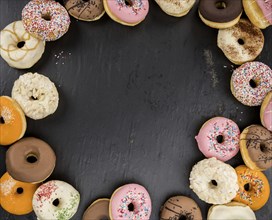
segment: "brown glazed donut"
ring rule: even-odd
[[[168,199],[164,205],[163,205],[160,217],[160,220],[176,220],[180,219],[193,220],[202,220],[202,216],[201,211],[199,207],[196,203],[195,201],[188,197],[182,196],[176,196]]]
[[[198,9],[201,20],[207,25],[214,28],[225,28],[230,27],[234,25],[238,22],[243,10],[242,1],[243,0],[200,0]]]
[[[272,167],[272,132],[271,132],[265,128],[259,125],[252,125],[244,129],[240,136],[240,149],[242,156],[243,159],[246,165],[251,169],[260,171],[265,170],[271,167]]]
[[[92,219],[103,220],[110,220],[109,211],[109,206],[110,200],[106,198],[102,198],[104,199],[98,199],[91,204],[86,210],[84,213],[82,220],[88,220]]]
[[[39,139],[32,137],[27,137],[29,138],[24,138],[12,145],[8,150],[6,154],[6,168],[9,174],[16,180],[29,183],[38,183],[43,181],[51,175],[55,166],[56,158],[55,154],[51,147],[45,142]]]
[[[69,14],[77,19],[85,21],[93,21],[97,20],[101,18],[105,12],[103,4],[103,0],[64,0],[64,4]]]

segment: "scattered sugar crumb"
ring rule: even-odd
[[[16,182],[10,177],[9,179],[0,183],[1,187],[1,191],[4,196],[6,196],[10,194],[13,187],[15,186]]]

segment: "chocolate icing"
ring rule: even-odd
[[[68,12],[73,16],[78,19],[87,20],[91,21],[100,16],[104,13],[104,11],[103,0],[90,0],[86,1],[80,0],[64,0],[64,4]]]
[[[6,167],[9,174],[15,179],[19,181],[26,182],[36,183],[37,182],[41,182],[47,178],[52,172],[55,166],[56,158],[55,153],[47,143],[39,139],[32,137],[27,137],[29,138],[24,138],[12,145],[8,150],[6,154]],[[36,161],[33,160],[28,162],[27,158],[30,156],[34,156],[36,159]]]
[[[253,125],[248,128],[248,132],[245,139],[246,143],[246,145],[250,159],[260,168],[265,170],[271,167],[272,167],[272,133],[263,127],[258,125]]]
[[[243,8],[242,7],[242,0],[200,0],[199,5],[199,11],[202,16],[206,19],[213,22],[218,22],[220,23],[229,22],[233,20],[239,16],[242,12]],[[219,2],[224,2],[226,6],[226,8],[222,9],[218,9],[215,4]]]
[[[162,208],[160,220],[178,220],[182,217],[187,220],[202,220],[202,215],[200,209],[196,203],[195,201],[190,198],[183,196],[176,196],[167,200],[163,207]]]
[[[83,218],[83,220],[110,220],[109,213],[109,199],[100,199],[98,200],[97,200],[90,205],[84,213]]]

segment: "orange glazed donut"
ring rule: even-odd
[[[254,211],[258,210],[264,206],[268,200],[269,199],[270,191],[270,186],[268,181],[265,175],[260,171],[255,171],[250,169],[244,165],[241,165],[235,168],[238,178],[239,189],[236,196],[233,200],[239,202],[243,203],[247,205]]]
[[[34,184],[26,183],[14,180],[7,172],[1,177],[0,183],[1,182],[0,186],[1,204],[2,208],[8,212],[12,214],[18,215],[22,215],[30,213],[33,210],[32,205],[32,200],[34,193],[38,187],[38,184]]]
[[[9,145],[15,142],[21,138],[24,134],[26,130],[26,121],[25,116],[21,108],[17,102],[13,99],[7,96],[0,96],[0,145]]]

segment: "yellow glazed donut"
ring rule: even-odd
[[[11,98],[7,96],[0,96],[0,145],[9,145],[15,142],[21,138],[22,138],[26,130],[26,121],[25,116],[21,108],[14,99]]]
[[[32,200],[34,193],[38,187],[38,184],[34,184],[26,183],[14,180],[7,172],[1,177],[0,184],[1,205],[3,209],[12,214],[18,215],[22,215],[30,213],[33,210],[32,205]]]
[[[255,171],[250,169],[244,165],[241,165],[235,168],[238,178],[239,189],[235,198],[234,197],[234,201],[240,202],[245,204],[249,206],[253,211],[259,210],[261,208],[265,205],[269,198],[270,192],[270,186],[268,181],[265,175],[260,171]]]

